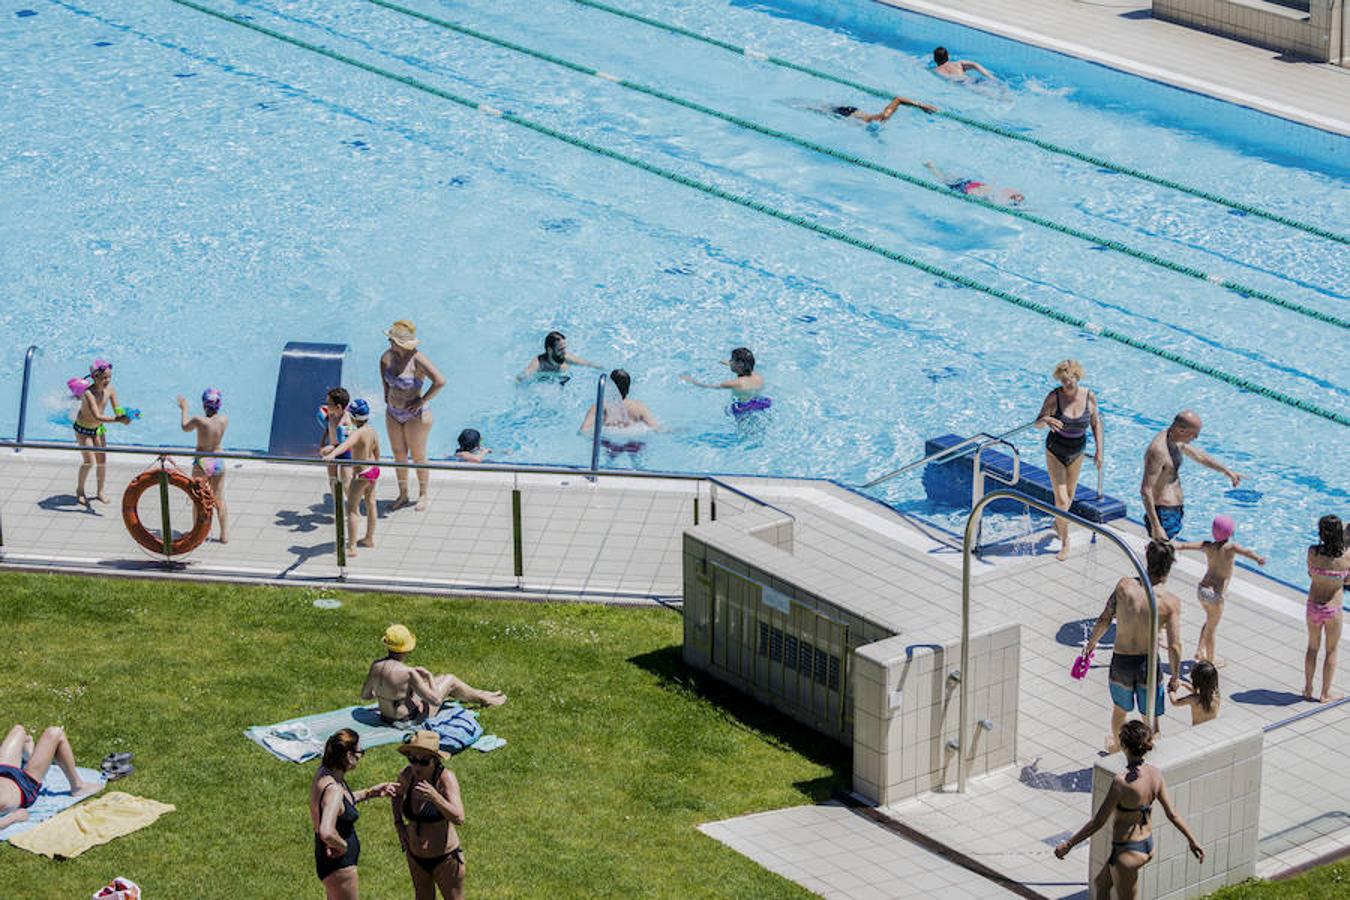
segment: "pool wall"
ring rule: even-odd
[[[1281,164],[1315,169],[1340,177],[1350,177],[1350,138],[1243,106],[1053,50],[1032,46],[986,31],[902,9],[884,0],[761,0],[756,7],[846,31],[857,39],[885,44],[910,53],[925,54],[938,44],[949,47],[954,56],[977,58],[996,72],[1013,73],[1058,85],[1073,86],[1075,101],[1099,106],[1122,108],[1164,127],[1197,134],[1244,149]]]

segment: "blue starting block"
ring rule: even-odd
[[[975,450],[971,448],[947,458],[930,463],[925,467],[922,479],[929,500],[943,505],[970,508],[974,479],[972,459]],[[1107,495],[1098,497],[1095,490],[1085,487],[1080,479],[1070,511],[1086,520],[1101,523],[1126,516],[1124,501]],[[1043,468],[1028,464],[1024,459],[1020,466],[1020,479],[1012,489],[1048,504],[1054,504],[1054,493],[1048,474]],[[1009,455],[990,448],[981,453],[981,466],[986,474],[986,490],[1004,488],[991,475],[1006,482],[1012,478],[1013,461]],[[948,434],[926,440],[925,456],[951,448],[966,439],[956,434]],[[997,500],[985,508],[990,511],[1016,514],[1026,508],[1017,502]],[[1090,459],[1084,463],[1084,476],[1088,474],[1091,463]]]
[[[341,384],[342,364],[348,348],[345,344],[288,342],[283,351],[276,389],[268,451],[270,455],[291,456],[313,456],[318,449],[323,433],[316,425],[315,410],[324,403],[327,390]]]

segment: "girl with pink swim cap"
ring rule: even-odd
[[[1223,611],[1226,589],[1232,577],[1236,556],[1241,555],[1264,567],[1267,560],[1232,540],[1235,529],[1235,521],[1227,515],[1218,515],[1212,521],[1212,541],[1196,542],[1177,542],[1174,547],[1179,551],[1186,550],[1204,551],[1207,561],[1207,571],[1197,587],[1197,596],[1205,612],[1206,622],[1202,627],[1194,658],[1198,661],[1208,661],[1216,667],[1224,666],[1224,661],[1215,655],[1215,635]]]

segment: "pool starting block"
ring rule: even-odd
[[[315,408],[324,403],[327,390],[341,384],[343,362],[348,349],[346,344],[288,342],[284,347],[277,381],[268,451],[270,455],[291,456],[313,456],[323,436],[315,426]]]
[[[929,500],[943,505],[970,508],[974,481],[973,447],[945,459],[926,464],[922,479]],[[1122,500],[1106,495],[1098,496],[1095,490],[1084,485],[1084,481],[1095,478],[1089,459],[1086,460],[1070,511],[1086,520],[1099,523],[1125,517],[1127,508]],[[1054,504],[1054,494],[1048,473],[1044,468],[1028,463],[1024,457],[1020,465],[1020,480],[1011,488],[1048,504]],[[993,479],[1011,480],[1014,460],[1006,453],[990,448],[982,452],[980,458],[981,468],[986,474],[986,491],[1006,487]],[[926,440],[925,456],[951,448],[966,439],[960,435],[948,434]],[[1020,513],[1025,507],[1015,501],[998,500],[985,509],[1002,513]]]

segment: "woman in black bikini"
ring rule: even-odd
[[[1156,767],[1143,763],[1144,755],[1152,749],[1152,734],[1147,724],[1139,719],[1125,723],[1118,738],[1127,758],[1127,770],[1114,778],[1108,794],[1092,819],[1067,841],[1055,848],[1055,856],[1061,860],[1078,844],[1088,839],[1114,815],[1111,854],[1096,880],[1096,897],[1109,897],[1113,882],[1118,900],[1137,900],[1139,870],[1153,858],[1154,846],[1151,812],[1152,804],[1156,800],[1169,820],[1188,841],[1191,853],[1203,864],[1205,853],[1184,821],[1175,812],[1161,773]]]
[[[358,879],[357,866],[360,853],[360,842],[355,830],[355,823],[359,816],[356,804],[372,797],[395,796],[396,784],[385,783],[354,792],[346,785],[346,776],[354,769],[364,752],[359,747],[359,737],[353,730],[343,728],[330,736],[326,743],[321,764],[311,784],[309,808],[315,836],[314,847],[316,873],[324,887],[327,900],[355,900],[358,896]]]
[[[396,793],[393,798],[393,815],[396,831],[406,856],[417,900],[435,900],[437,887],[446,900],[463,900],[466,866],[455,826],[465,822],[464,808],[457,778],[442,763],[450,755],[440,750],[437,733],[430,731],[417,731],[399,749],[409,760],[409,765],[399,774]]]
[[[1103,432],[1095,395],[1087,389],[1080,389],[1079,383],[1085,371],[1077,360],[1065,359],[1056,366],[1053,376],[1061,384],[1045,396],[1035,427],[1050,429],[1046,442],[1046,466],[1054,491],[1054,501],[1057,508],[1067,511],[1073,503],[1090,426],[1094,440],[1094,463],[1100,471],[1103,464]],[[1054,528],[1062,544],[1056,558],[1062,561],[1067,558],[1069,548],[1068,523],[1056,517]]]

